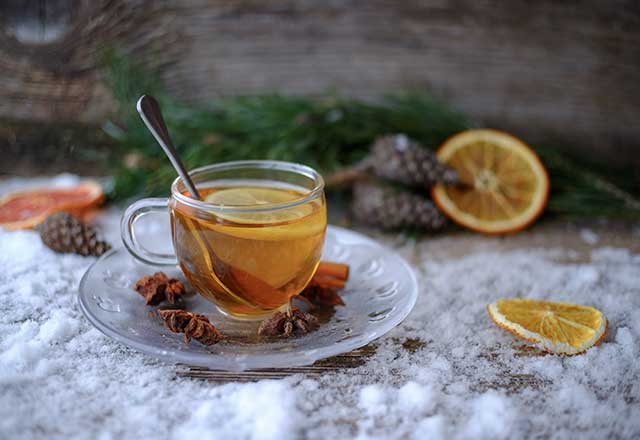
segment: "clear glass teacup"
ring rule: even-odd
[[[193,288],[225,313],[240,319],[259,319],[288,306],[292,297],[300,293],[311,279],[320,261],[326,228],[326,205],[323,180],[319,173],[307,166],[293,163],[274,161],[238,161],[205,166],[189,173],[203,200],[191,198],[182,180],[178,178],[172,183],[170,199],[149,198],[135,202],[126,210],[121,223],[121,234],[125,246],[134,257],[148,264],[157,265],[179,265]],[[170,214],[175,255],[155,253],[143,247],[136,238],[134,226],[139,218],[152,211],[166,211]]]

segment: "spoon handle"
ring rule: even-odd
[[[193,198],[201,200],[201,197],[178,155],[174,145],[171,139],[158,102],[152,96],[144,95],[139,98],[137,105],[137,110],[146,126],[163,149]]]

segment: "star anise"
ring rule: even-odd
[[[185,293],[185,288],[182,282],[177,279],[173,278],[168,280],[165,291],[166,300],[171,304],[175,304],[179,297]]]
[[[168,309],[166,310],[159,310],[159,316],[164,322],[166,327],[171,331],[177,333],[184,333],[184,339],[187,344],[193,339],[197,340],[204,345],[211,345],[216,343],[225,338],[209,320],[206,316],[187,312],[183,310]]]
[[[310,285],[299,295],[308,300],[311,304],[321,306],[335,306],[339,305],[343,306],[345,305],[342,299],[338,294],[338,289],[316,285]]]
[[[258,334],[262,336],[279,336],[288,337],[294,334],[306,334],[318,328],[319,324],[318,319],[312,315],[296,309],[285,312],[277,312],[271,317],[263,322],[258,329]]]
[[[165,300],[167,300],[170,304],[174,304],[181,295],[185,293],[185,288],[180,280],[173,278],[169,279],[163,272],[158,272],[151,276],[145,276],[136,282],[134,289],[144,297],[145,304],[150,305],[156,305]]]

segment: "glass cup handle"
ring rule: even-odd
[[[154,252],[147,249],[139,243],[136,237],[135,230],[135,224],[141,217],[154,212],[163,212],[167,213],[168,207],[168,200],[160,198],[146,198],[135,202],[126,209],[121,219],[120,225],[121,231],[121,237],[124,245],[131,255],[143,262],[151,265],[164,266],[175,266],[178,264],[175,255]]]

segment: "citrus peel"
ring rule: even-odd
[[[436,185],[432,190],[432,197],[439,209],[455,222],[469,229],[486,234],[505,234],[520,231],[532,223],[543,211],[547,201],[550,186],[547,172],[537,155],[524,143],[511,135],[496,130],[480,129],[465,131],[450,138],[440,147],[436,154],[439,160],[456,171],[459,177],[459,185]]]
[[[30,229],[35,227],[53,213],[64,211],[81,218],[85,218],[93,213],[94,209],[104,200],[104,194],[100,185],[94,181],[86,181],[78,185],[71,187],[39,189],[12,193],[0,198],[0,227],[7,230]]]
[[[521,299],[498,300],[486,307],[491,319],[496,325],[520,338],[535,344],[545,351],[557,354],[572,355],[582,353],[593,346],[599,344],[605,336],[608,324],[606,319],[600,311],[594,308],[580,305]]]

